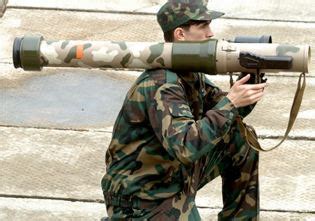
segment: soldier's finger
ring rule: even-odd
[[[256,90],[248,90],[243,94],[243,98],[246,99],[248,99],[253,96],[260,93],[262,93],[265,91],[262,89],[258,89]]]
[[[264,92],[262,92],[264,91],[253,94],[252,95],[248,97],[249,102],[254,103],[260,100],[261,100],[262,96],[263,98]]]
[[[250,74],[248,74],[242,78],[234,83],[237,85],[242,85],[246,83],[250,78]]]
[[[258,84],[251,84],[245,85],[247,90],[257,90],[265,88],[267,85],[266,83],[262,83]]]

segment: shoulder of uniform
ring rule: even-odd
[[[173,72],[170,70],[166,70],[166,83],[174,83],[178,82],[179,77],[178,76],[175,72]]]
[[[204,75],[205,83],[206,85],[214,88],[218,88],[219,87],[215,85],[210,79],[205,76],[207,75]]]
[[[164,69],[154,69],[150,70],[147,70],[141,74],[138,78],[136,82],[138,84],[144,81],[149,81],[153,80],[156,84],[173,83],[175,83],[178,81],[178,77],[176,73],[171,71],[172,70]]]

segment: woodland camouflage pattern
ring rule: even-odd
[[[163,32],[167,32],[191,20],[200,20],[209,21],[216,18],[221,17],[224,13],[216,11],[211,11],[207,9],[208,0],[199,1],[201,0],[169,0],[163,5],[157,14],[157,19],[163,31]]]
[[[238,130],[237,119],[244,117],[252,110],[253,106],[236,109],[219,89],[206,79],[204,74],[189,73],[177,74],[168,70],[159,69],[145,71],[130,89],[115,123],[111,142],[106,154],[106,165],[107,171],[102,180],[102,187],[109,217],[113,220],[201,220],[195,204],[195,197],[198,190],[217,176],[221,175],[223,180],[223,193],[224,207],[218,216],[220,220],[231,220],[231,216],[238,220],[255,220],[259,211],[258,186],[258,153],[246,145]]]
[[[171,44],[143,42],[142,43],[128,42],[98,41],[78,41],[67,40],[63,41],[42,41],[40,48],[42,66],[66,66],[91,67],[114,68],[163,68],[171,66]]]

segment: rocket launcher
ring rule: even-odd
[[[94,68],[108,68],[151,69],[160,68],[171,69],[175,71],[180,71],[203,72],[207,74],[214,74],[231,72],[244,72],[256,74],[256,79],[261,79],[265,72],[301,72],[291,110],[289,120],[285,134],[279,144],[271,148],[262,148],[259,143],[255,132],[239,118],[237,119],[240,127],[240,132],[250,146],[257,151],[268,151],[276,148],[286,139],[296,119],[302,100],[306,84],[305,73],[309,72],[309,68],[311,53],[310,45],[296,45],[274,44],[272,42],[271,36],[251,37],[241,36],[232,41],[212,39],[200,42],[176,42],[172,43],[140,42],[89,41],[60,40],[58,41],[44,40],[43,36],[35,35],[25,35],[27,36],[15,38],[13,48],[13,62],[15,68],[22,68],[25,70],[40,70],[44,67],[71,67]]]
[[[212,39],[200,42],[184,42],[168,43],[146,42],[125,42],[103,41],[61,40],[56,41],[46,40],[41,36],[37,35],[25,35],[27,36],[15,38],[13,49],[13,60],[15,68],[22,68],[25,70],[40,70],[44,67],[71,67],[94,68],[113,68],[146,69],[164,68],[179,71],[203,72],[209,74],[214,74],[232,72],[244,72],[255,73],[258,69],[262,72],[308,72],[311,54],[309,45],[293,45],[275,44],[271,43],[271,36],[253,37],[237,37],[234,42],[222,40]]]

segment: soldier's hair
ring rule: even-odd
[[[164,38],[165,42],[173,42],[174,40],[174,33],[175,29],[179,27],[185,29],[186,31],[189,30],[190,26],[194,25],[198,25],[207,21],[194,20],[190,20],[185,23],[169,31],[165,32],[164,33]]]

